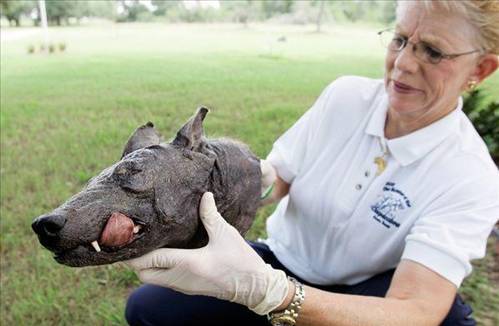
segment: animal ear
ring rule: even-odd
[[[161,140],[161,137],[154,128],[153,122],[147,122],[146,124],[139,127],[135,131],[130,137],[125,147],[121,157],[122,158],[128,154],[136,150],[150,146],[159,144]]]
[[[199,151],[200,148],[203,141],[203,127],[202,123],[206,115],[209,111],[206,107],[200,107],[195,115],[189,119],[187,123],[178,131],[176,137],[172,142],[172,144],[178,146],[186,148],[195,151]]]

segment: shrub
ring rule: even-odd
[[[484,140],[495,163],[499,166],[499,101],[493,101],[487,104],[484,104],[485,96],[481,91],[481,89],[476,89],[471,91],[464,101],[463,110],[467,115],[480,135]]]
[[[50,44],[48,48],[49,52],[50,53],[54,53],[56,49],[56,46],[54,44]]]
[[[64,52],[66,48],[66,44],[64,42],[60,42],[58,46],[60,51],[63,52]]]
[[[35,46],[33,45],[29,45],[27,50],[29,54],[33,54],[35,51]]]

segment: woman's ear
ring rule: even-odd
[[[490,53],[484,55],[480,57],[477,65],[474,71],[468,80],[472,80],[478,83],[482,82],[485,79],[496,71],[499,65],[499,57],[495,54]]]

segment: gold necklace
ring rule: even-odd
[[[376,176],[378,176],[382,174],[385,169],[387,165],[387,163],[386,159],[387,159],[389,154],[388,149],[384,141],[380,138],[378,138],[382,153],[382,155],[374,158],[374,163],[375,163],[377,167]]]

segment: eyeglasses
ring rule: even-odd
[[[434,64],[438,64],[444,59],[453,59],[457,57],[483,51],[479,49],[461,53],[450,54],[446,54],[437,48],[425,42],[411,43],[407,37],[401,35],[389,29],[382,31],[378,32],[382,45],[391,51],[399,52],[403,50],[409,43],[413,45],[412,49],[415,56],[419,59],[427,63]]]

